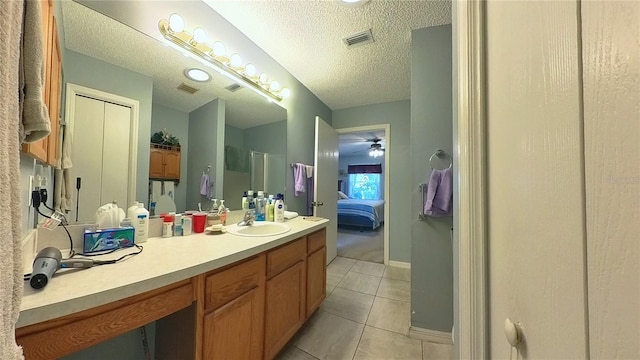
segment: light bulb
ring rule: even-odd
[[[289,97],[291,93],[289,89],[287,88],[282,88],[281,92],[281,96],[284,98],[288,98]]]
[[[171,30],[175,32],[181,32],[185,29],[185,25],[184,21],[181,16],[175,13],[169,17],[169,25]]]
[[[215,56],[225,56],[226,54],[226,49],[223,43],[219,41],[217,41],[213,43],[213,52]]]
[[[241,67],[242,63],[242,60],[240,55],[236,53],[235,53],[231,55],[230,59],[230,63],[232,67],[236,67],[237,68]]]
[[[209,74],[203,70],[196,68],[192,68],[185,71],[185,75],[192,80],[202,82],[208,81],[211,78]]]
[[[273,81],[270,86],[270,90],[275,91],[279,91],[281,88],[280,84],[276,81]]]
[[[266,73],[262,73],[259,77],[259,81],[264,84],[268,84],[269,79]]]
[[[257,71],[256,67],[252,63],[248,63],[245,67],[245,72],[248,76],[252,77],[256,75]]]
[[[194,30],[193,39],[196,43],[202,43],[206,41],[206,33],[204,29],[200,28],[197,28]]]

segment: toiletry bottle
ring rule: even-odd
[[[127,213],[127,218],[129,219],[133,219],[135,213],[138,208],[138,203],[137,201],[133,201],[135,202],[128,208]]]
[[[180,214],[176,214],[174,218],[174,229],[173,227],[174,236],[183,236],[182,217],[182,215]]]
[[[253,196],[253,192],[254,191],[250,190],[248,192],[248,209],[255,209],[255,204]]]
[[[222,199],[221,198],[221,203],[218,209],[218,215],[220,219],[220,222],[223,226],[226,225],[227,212],[228,210],[224,204],[224,200]]]
[[[274,220],[274,214],[275,204],[274,197],[273,195],[269,195],[269,198],[267,204],[266,211],[266,215],[267,221],[269,221],[273,222]]]
[[[187,236],[192,234],[193,215],[191,214],[185,214],[182,218],[182,226],[183,236]]]
[[[279,196],[277,201],[275,202],[274,217],[275,222],[284,222],[284,203],[281,197]]]
[[[242,210],[247,210],[248,208],[248,199],[246,190],[243,194],[241,206]]]
[[[262,191],[258,191],[258,197],[255,202],[256,202],[256,220],[259,221],[265,221],[265,216],[266,208],[265,203],[264,192]]]
[[[135,229],[135,233],[134,242],[138,244],[146,242],[148,236],[149,228],[149,213],[144,207],[144,203],[137,203],[137,209],[135,210],[131,219],[132,224]]]
[[[165,215],[163,218],[162,237],[165,238],[172,237],[173,233],[173,219],[171,215]]]

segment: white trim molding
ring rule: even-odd
[[[454,105],[457,113],[457,146],[454,153],[458,176],[458,197],[455,204],[458,208],[458,224],[456,230],[458,250],[453,256],[457,256],[458,271],[456,310],[457,320],[454,327],[456,354],[459,359],[486,359],[488,355],[487,266],[486,192],[486,120],[484,90],[485,92],[485,1],[458,1],[454,7],[454,20],[456,36],[453,40],[458,62],[453,64],[457,77],[457,101]]]
[[[396,267],[400,268],[409,269],[411,268],[411,263],[407,262],[397,261],[393,260],[389,260],[387,265],[392,267]]]
[[[425,341],[442,344],[452,344],[452,336],[450,332],[445,332],[427,329],[411,326],[409,329],[409,338]]]

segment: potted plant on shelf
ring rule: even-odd
[[[168,132],[166,128],[162,130],[157,132],[153,134],[150,140],[152,147],[156,147],[169,148],[175,150],[180,151],[180,146],[179,139],[173,135]]]

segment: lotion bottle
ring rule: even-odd
[[[143,203],[138,203],[137,209],[133,212],[133,216],[131,219],[132,224],[135,229],[135,233],[134,242],[137,244],[146,242],[148,236],[149,228],[149,211],[146,210]]]
[[[284,203],[281,197],[280,197],[276,200],[275,204],[274,215],[275,222],[284,222],[285,218],[284,217]]]

